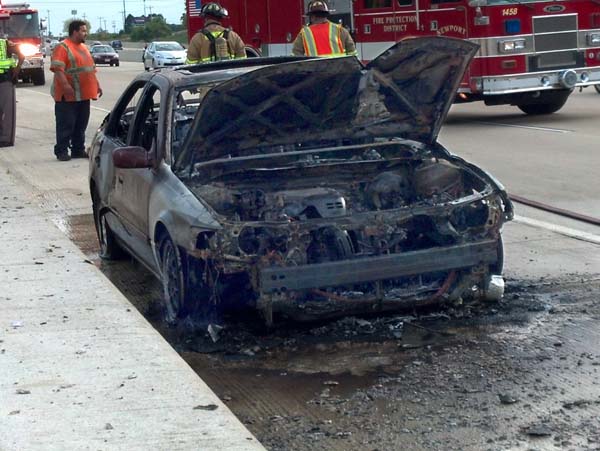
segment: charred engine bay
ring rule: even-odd
[[[260,318],[246,314],[227,317],[215,343],[206,329],[194,334],[165,327],[158,313],[162,287],[146,269],[130,260],[103,262],[97,257],[97,240],[91,215],[72,217],[65,227],[81,249],[148,319],[263,444],[271,451],[340,450],[357,449],[388,451],[403,449],[419,451],[444,450],[486,451],[527,450],[600,450],[600,386],[598,379],[600,364],[598,325],[600,318],[599,277],[569,274],[560,279],[507,279],[507,290],[503,302],[443,306],[417,314],[361,316],[317,323],[275,322],[275,329],[267,333]]]
[[[296,151],[196,164],[195,175],[185,182],[198,198],[206,202],[220,217],[223,229],[216,232],[208,231],[198,237],[201,258],[215,262],[224,274],[250,273],[273,266],[294,267],[346,260],[359,260],[373,257],[399,254],[484,241],[498,241],[502,223],[509,217],[498,187],[460,160],[427,150],[424,145],[414,142],[388,142],[382,143]],[[449,282],[450,272],[435,269],[381,283],[345,284],[326,294],[319,290],[289,294],[284,293],[289,287],[275,285],[271,290],[284,297],[310,299],[318,298],[351,300],[374,300],[374,292],[383,301],[426,299]],[[488,268],[479,268],[479,276],[470,278],[475,286]],[[370,282],[369,277],[354,273],[356,282]],[[255,292],[265,287],[253,280]]]

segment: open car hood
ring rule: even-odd
[[[178,156],[176,164],[180,169],[191,163],[215,159],[252,155],[260,152],[256,149],[276,146],[303,145],[308,146],[335,140],[349,140],[373,137],[396,137],[431,143],[435,141],[452,102],[463,75],[478,46],[467,41],[451,38],[428,37],[402,40],[365,66],[356,57],[349,57],[306,60],[263,67],[227,81],[212,89],[204,98],[197,112],[182,152]]]

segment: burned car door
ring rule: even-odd
[[[91,146],[92,150],[91,154],[94,160],[94,178],[97,182],[97,194],[103,205],[107,206],[110,212],[114,214],[113,205],[115,182],[113,162],[113,154],[115,150],[128,145],[128,137],[134,113],[146,84],[146,80],[137,80],[123,94],[103,124],[99,133],[95,136]],[[109,213],[108,219],[112,226],[120,219]]]
[[[154,261],[148,238],[148,203],[150,190],[155,178],[155,171],[151,168],[115,168],[115,174],[111,202],[111,207],[118,215],[122,227],[121,234],[125,235],[128,246],[143,262],[151,266]],[[127,138],[127,145],[131,147],[142,147],[149,155],[149,160],[156,160],[158,147],[162,141],[158,136],[164,132],[161,122],[160,116],[161,92],[158,86],[150,82],[147,84],[131,120]]]

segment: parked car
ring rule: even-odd
[[[165,321],[173,324],[188,315],[207,315],[230,302],[244,302],[262,311],[269,324],[277,311],[317,312],[400,309],[449,300],[469,300],[475,297],[499,298],[503,290],[501,226],[513,217],[512,205],[502,185],[482,169],[450,153],[436,139],[465,70],[478,47],[469,41],[437,37],[402,40],[366,66],[354,57],[318,59],[299,57],[257,58],[219,62],[140,74],[126,89],[98,131],[91,145],[89,178],[94,217],[103,258],[115,258],[125,250],[150,269],[163,283]]]
[[[108,64],[111,66],[119,66],[120,62],[118,53],[110,46],[106,45],[95,45],[90,48],[90,52],[95,64]]]
[[[156,41],[149,44],[145,50],[143,56],[144,69],[156,68],[170,66],[176,66],[185,64],[187,55],[186,49],[180,44],[174,41]]]
[[[112,40],[110,44],[113,49],[117,51],[123,49],[122,41],[120,40]]]

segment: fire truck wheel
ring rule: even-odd
[[[36,70],[31,76],[31,81],[32,81],[34,85],[38,86],[45,85],[45,74],[43,69],[39,69],[41,70]]]
[[[246,57],[250,58],[253,57],[260,57],[261,55],[260,51],[252,47],[246,46],[245,49]]]
[[[540,93],[540,96],[530,102],[518,104],[517,105],[520,110],[529,115],[540,115],[551,114],[559,110],[563,107],[572,91],[573,90],[559,90],[557,91],[548,91]]]
[[[600,94],[600,85],[594,85],[595,90]]]

